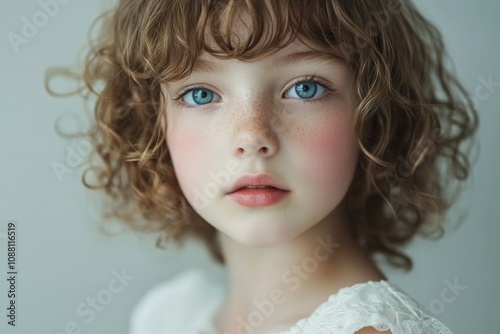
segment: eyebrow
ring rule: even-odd
[[[297,62],[309,60],[320,62],[330,63],[333,62],[339,64],[344,64],[344,60],[339,56],[330,53],[313,51],[304,51],[289,54],[274,60],[271,64],[266,66],[265,71],[270,71],[279,67],[283,67]],[[226,73],[227,69],[222,66],[217,62],[210,61],[204,60],[198,60],[193,67],[193,72],[219,72]]]
[[[339,56],[330,53],[314,51],[304,51],[286,55],[275,60],[274,60],[272,64],[265,69],[270,70],[280,67],[286,66],[297,62],[310,60],[318,62],[330,63],[333,62],[339,64],[344,64],[343,59]]]

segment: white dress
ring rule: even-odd
[[[372,327],[380,331],[390,330],[393,334],[453,334],[450,330],[436,319],[428,315],[418,303],[403,292],[390,281],[371,281],[343,288],[333,294],[308,317],[300,320],[291,328],[284,332],[269,334],[352,334],[365,327]],[[225,293],[225,281],[217,278],[211,278],[200,269],[190,269],[168,281],[151,289],[133,310],[131,317],[131,334],[224,334],[216,332],[214,324],[215,315],[222,304]],[[251,333],[251,323],[246,322],[247,328],[246,332]]]

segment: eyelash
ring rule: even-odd
[[[326,90],[324,94],[317,98],[311,99],[297,99],[305,104],[310,103],[314,103],[321,102],[328,98],[332,93],[336,91],[336,89],[329,84],[329,83],[322,79],[317,77],[314,75],[306,75],[305,77],[295,80],[297,81],[292,82],[291,86],[285,91],[287,91],[297,84],[305,82],[314,83],[315,83],[321,86]]]
[[[212,90],[201,84],[195,84],[197,85],[190,86],[184,89],[176,95],[173,99],[174,100],[178,100],[182,98],[185,95],[191,92],[192,91],[199,89],[205,89]]]
[[[336,89],[330,85],[330,84],[314,75],[306,75],[305,77],[298,79],[292,83],[290,87],[285,91],[287,91],[297,84],[305,82],[315,83],[325,88],[326,92],[318,98],[310,99],[297,99],[304,103],[313,103],[320,102],[324,101],[324,99],[328,98],[330,94],[336,91]],[[195,90],[200,89],[206,89],[211,90],[211,89],[202,84],[195,84],[197,85],[190,86],[184,89],[175,96],[173,100],[177,101],[187,94]],[[191,108],[198,107],[196,106],[192,106],[181,102],[184,107]]]

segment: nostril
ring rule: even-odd
[[[278,144],[276,138],[273,136],[266,137],[249,133],[240,133],[235,140],[234,147],[234,153],[240,155],[240,156],[245,155],[266,155],[264,156],[272,155],[277,150]]]

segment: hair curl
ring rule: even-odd
[[[412,265],[411,259],[399,249],[418,233],[428,236],[442,232],[442,220],[455,198],[448,187],[452,182],[466,180],[470,170],[470,145],[465,150],[461,146],[477,132],[478,115],[463,87],[445,66],[446,56],[442,38],[436,28],[420,14],[409,0],[331,0],[299,1],[289,0],[267,1],[264,7],[261,0],[122,0],[112,9],[100,16],[94,23],[102,22],[99,35],[91,43],[82,76],[86,98],[93,94],[97,96],[94,127],[87,133],[103,165],[94,164],[91,158],[82,181],[88,188],[103,189],[109,195],[104,216],[118,218],[135,230],[159,232],[158,247],[170,239],[180,242],[190,235],[202,239],[217,262],[224,262],[216,241],[216,230],[205,222],[192,221],[193,210],[181,192],[161,128],[164,105],[159,83],[186,77],[203,51],[223,59],[251,60],[287,45],[296,38],[305,43],[341,51],[352,76],[358,103],[355,116],[355,131],[361,153],[353,182],[346,196],[354,235],[367,252],[385,254],[392,264],[409,269]],[[233,33],[242,24],[241,13],[249,18],[249,35],[243,40]],[[97,181],[93,186],[86,179],[91,170]]]

